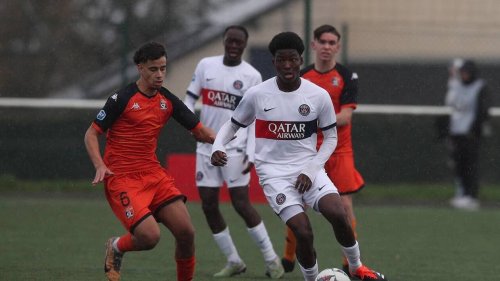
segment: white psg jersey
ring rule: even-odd
[[[202,106],[200,120],[205,126],[211,128],[216,132],[231,118],[233,111],[237,106],[245,93],[249,88],[262,82],[261,74],[253,67],[245,61],[236,66],[227,66],[223,64],[223,55],[203,58],[197,66],[191,82],[187,90],[189,94],[194,94],[194,98],[202,97]],[[237,137],[226,146],[229,154],[235,149],[245,150],[246,146],[248,134],[248,130],[238,130]],[[211,144],[197,142],[197,153],[211,156]]]
[[[301,77],[301,86],[293,92],[284,92],[279,89],[275,77],[274,77],[256,86],[249,89],[233,114],[232,121],[241,126],[247,126],[255,120],[255,160],[257,172],[262,184],[266,184],[274,178],[285,178],[296,177],[316,155],[317,129],[335,129],[336,123],[335,113],[331,99],[326,90]]]

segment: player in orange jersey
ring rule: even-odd
[[[337,121],[338,144],[334,152],[325,164],[325,169],[329,177],[338,189],[340,195],[353,229],[356,234],[356,218],[354,214],[351,194],[359,191],[364,185],[364,180],[355,167],[351,136],[351,121],[353,112],[357,105],[357,74],[352,72],[343,65],[337,62],[335,58],[340,49],[340,33],[332,25],[323,25],[315,29],[314,36],[311,46],[315,53],[315,59],[314,64],[308,66],[301,71],[302,77],[309,80],[327,90],[333,102]],[[293,270],[295,262],[295,238],[288,228],[287,233],[284,256],[281,261],[288,273]],[[349,274],[347,260],[343,257],[343,270]],[[322,134],[318,131],[318,148],[322,142]]]
[[[165,78],[167,58],[164,46],[154,41],[144,45],[135,52],[134,59],[139,75],[139,79],[110,96],[85,134],[85,146],[96,171],[92,185],[104,182],[105,194],[109,204],[114,213],[128,232],[122,236],[110,238],[106,244],[105,273],[109,281],[120,281],[120,270],[122,258],[125,252],[148,250],[154,248],[160,239],[160,229],[157,222],[164,224],[174,236],[176,243],[175,257],[177,266],[177,280],[189,281],[193,279],[195,263],[194,242],[194,229],[185,203],[186,197],[175,187],[173,178],[161,167],[156,155],[157,142],[160,131],[171,117],[192,133],[196,141],[213,143],[215,136],[212,130],[202,125],[197,117],[173,94],[162,86]],[[101,156],[98,138],[107,131],[104,157]]]

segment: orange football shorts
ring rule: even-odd
[[[105,183],[105,194],[109,204],[115,215],[121,222],[126,229],[132,233],[135,227],[142,221],[150,215],[154,215],[164,206],[176,200],[181,199],[186,200],[186,198],[175,186],[173,177],[168,174],[163,168],[159,167],[151,170],[115,175],[106,178]]]
[[[364,180],[361,175],[356,169],[354,163],[354,158],[352,153],[344,153],[336,154],[334,153],[325,164],[325,170],[327,174],[337,188],[340,195],[345,194],[354,193],[358,191],[364,187]]]

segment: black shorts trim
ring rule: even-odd
[[[135,224],[130,227],[129,231],[132,235],[135,229],[139,224],[153,214],[150,212],[149,212],[136,222]]]
[[[178,195],[160,204],[154,211],[154,216],[157,221],[159,221],[158,220],[157,216],[159,211],[164,207],[180,199],[182,199],[184,203],[187,201],[187,197],[184,195]]]
[[[344,192],[340,193],[340,192],[339,190],[339,195],[346,195],[358,193],[360,191],[365,187],[364,183],[363,185],[358,188],[358,189],[354,191]]]

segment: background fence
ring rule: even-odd
[[[0,108],[0,125],[2,129],[0,136],[0,175],[10,175],[25,179],[89,179],[93,177],[94,171],[86,153],[83,142],[84,134],[100,107],[104,104],[104,100],[43,100],[15,99],[1,101],[4,106]],[[405,106],[361,104],[354,114],[353,138],[357,165],[368,182],[438,182],[451,180],[451,173],[447,165],[448,154],[444,140],[438,140],[435,122],[437,117],[446,114],[446,109],[442,107],[424,106]],[[481,158],[483,182],[499,182],[500,154],[500,129],[499,108],[493,108],[493,135],[485,139]],[[195,153],[195,142],[187,131],[171,120],[161,134],[157,155],[162,162],[169,153]]]

